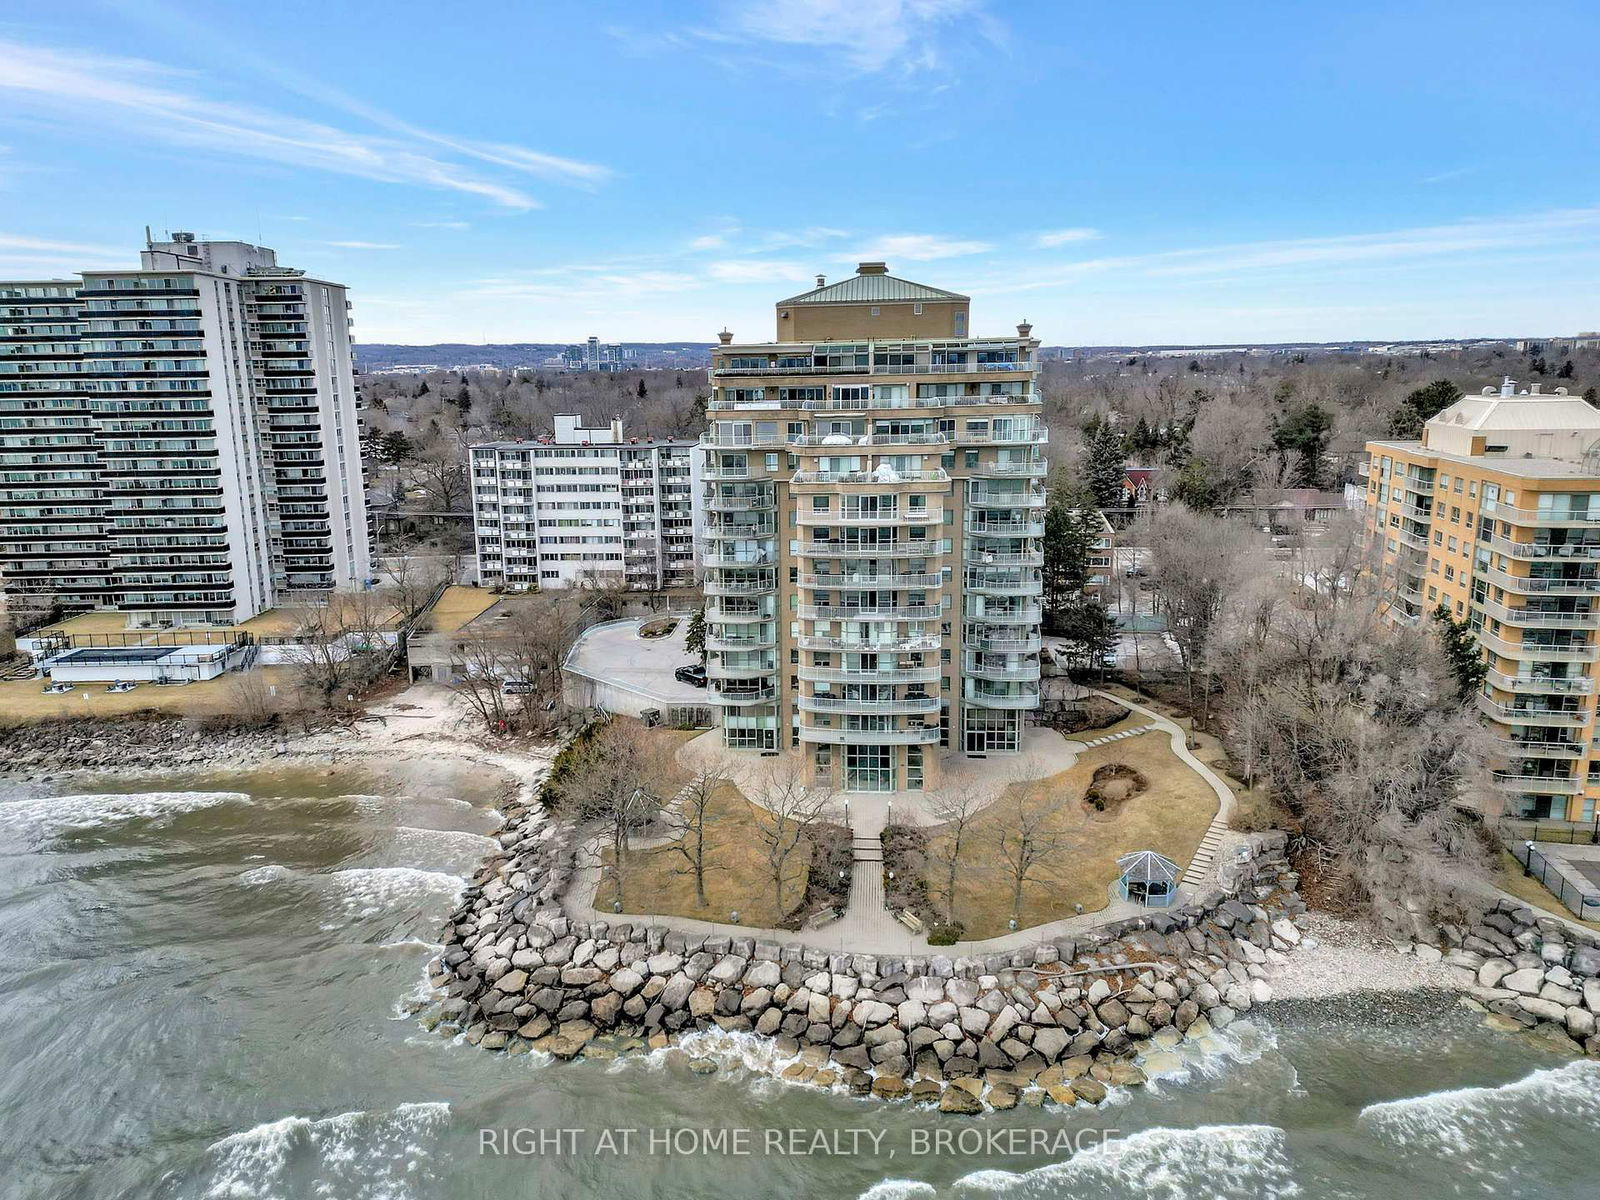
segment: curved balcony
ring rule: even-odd
[[[969,471],[971,478],[1000,477],[1044,477],[1048,472],[1048,463],[1042,461],[981,463]]]
[[[932,557],[944,553],[941,541],[925,539],[865,543],[837,540],[825,541],[801,541],[799,555],[812,558],[835,557],[866,559]]]
[[[990,595],[999,595],[1042,596],[1043,588],[1042,578],[992,578],[981,576],[975,578],[970,575],[964,581],[963,586],[966,591]]]
[[[1476,635],[1480,643],[1498,654],[1511,659],[1563,662],[1584,662],[1593,661],[1600,646],[1593,643],[1549,645],[1528,641],[1512,642],[1481,630]]]
[[[1569,758],[1580,757],[1586,754],[1586,748],[1582,743],[1559,741],[1531,741],[1501,738],[1492,740],[1496,752],[1509,759],[1546,758]]]
[[[831,635],[821,636],[801,634],[796,641],[799,649],[811,651],[876,652],[884,653],[897,652],[937,651],[942,645],[940,637],[924,635],[908,636],[886,641],[876,634],[864,634],[858,637]]]
[[[992,609],[979,613],[969,614],[974,619],[990,625],[1037,625],[1042,619],[1040,606],[1035,605],[1025,605],[1010,609]]]
[[[766,448],[784,448],[790,440],[785,433],[778,432],[768,435],[719,433],[711,428],[700,439],[700,445],[713,449]]]
[[[840,668],[827,668],[801,665],[798,669],[799,680],[807,682],[854,683],[894,685],[899,684],[936,684],[941,676],[941,667],[936,664],[921,667],[874,670],[855,670]]]
[[[1390,528],[1386,532],[1394,536],[1403,545],[1425,552],[1429,550],[1429,543],[1426,536],[1417,534],[1400,527],[1401,528]]]
[[[725,497],[712,493],[706,500],[707,510],[711,512],[759,512],[776,510],[776,498],[772,495],[756,497]]]
[[[754,668],[747,665],[725,665],[710,657],[706,664],[708,679],[721,680],[744,681],[767,678],[776,674],[776,662],[765,668]]]
[[[1020,521],[969,522],[964,529],[968,537],[1002,537],[1006,538],[1023,537],[1038,538],[1044,536],[1044,524],[1042,520],[1024,520]]]
[[[1042,549],[1019,551],[996,552],[986,551],[969,545],[964,552],[963,560],[966,565],[974,567],[1021,567],[1038,568],[1043,566],[1044,554]]]
[[[752,477],[752,468],[748,465],[741,467],[714,465],[709,463],[702,469],[702,479],[706,481],[749,481]]]
[[[1049,442],[1048,429],[1042,426],[1032,430],[982,434],[960,433],[956,439],[959,445],[985,446],[990,445],[1000,446],[1017,445],[1043,445]]]
[[[1030,636],[1020,638],[1007,635],[969,634],[964,638],[964,646],[969,650],[991,653],[1039,653],[1042,648],[1042,637],[1037,633]]]
[[[1499,723],[1580,728],[1589,722],[1591,715],[1588,710],[1526,708],[1500,704],[1480,696],[1475,701],[1477,709],[1492,720]]]
[[[720,687],[708,689],[707,697],[712,703],[732,707],[774,703],[777,697],[777,690],[775,686],[769,685],[764,687],[750,688],[733,688],[725,689]]]
[[[704,583],[704,591],[707,596],[734,595],[758,595],[774,592],[776,588],[776,577],[766,577],[761,579],[751,580],[746,579],[728,580],[709,578]]]
[[[1584,510],[1526,509],[1487,501],[1482,504],[1482,514],[1512,524],[1539,527],[1567,526],[1586,527],[1600,525],[1600,508]]]
[[[797,523],[802,526],[844,526],[865,528],[903,526],[942,526],[944,509],[940,508],[869,515],[844,512],[817,512],[802,507],[797,514]]]
[[[1040,693],[1036,690],[1017,693],[992,693],[977,691],[963,692],[963,702],[964,706],[997,709],[1036,709],[1040,703]]]
[[[758,651],[776,649],[776,633],[754,638],[745,637],[727,636],[709,628],[706,637],[706,648],[713,651],[726,652]]]
[[[1485,599],[1472,601],[1473,605],[1488,615],[1504,623],[1522,627],[1584,629],[1600,626],[1600,611],[1580,612],[1563,612],[1547,611],[1522,607],[1508,607],[1497,602]]]
[[[1488,545],[1493,549],[1512,558],[1520,560],[1578,560],[1587,561],[1600,560],[1600,544],[1565,544],[1555,545],[1526,541],[1515,541],[1495,533],[1486,539]]]
[[[1493,784],[1498,789],[1516,792],[1525,792],[1549,794],[1576,795],[1582,791],[1582,781],[1574,777],[1514,774],[1509,772],[1495,771],[1492,775]]]
[[[971,487],[967,496],[968,507],[1003,509],[1043,509],[1046,504],[1046,498],[1042,492],[1013,491],[1004,491],[975,487]]]
[[[1600,596],[1600,576],[1580,578],[1549,578],[1515,575],[1497,568],[1483,570],[1480,577],[1508,591],[1523,594],[1548,594]]]
[[[886,434],[817,434],[800,436],[790,439],[790,444],[803,450],[820,449],[838,450],[853,447],[896,446],[942,446],[951,443],[951,435],[941,432],[930,431],[923,433]]]
[[[859,621],[938,620],[943,610],[938,605],[912,605],[870,608],[842,606],[799,605],[796,615],[798,619],[808,621],[820,621],[842,620]]]
[[[708,605],[705,610],[705,618],[708,623],[717,624],[744,624],[776,621],[776,616],[772,611],[729,609]]]
[[[1036,659],[1019,665],[1011,665],[979,662],[974,656],[968,655],[963,663],[962,674],[967,677],[997,681],[1036,682],[1040,676],[1040,664]]]
[[[949,483],[951,477],[941,468],[926,470],[896,470],[881,468],[874,470],[827,471],[823,470],[796,470],[790,479],[795,486],[844,484],[853,486],[894,487]]]
[[[940,730],[937,725],[881,730],[851,730],[802,724],[799,728],[800,741],[807,743],[871,745],[937,744],[940,739]]]
[[[702,564],[709,568],[750,568],[776,565],[776,552],[770,549],[758,552],[737,552],[708,550],[702,556]]]
[[[800,711],[815,713],[834,713],[904,715],[938,713],[941,703],[938,697],[882,699],[862,699],[828,696],[802,696],[797,701]]]
[[[704,535],[707,539],[728,540],[763,540],[775,537],[777,528],[775,520],[749,523],[707,523],[704,528]]]
[[[827,573],[823,574],[802,574],[798,576],[799,586],[812,589],[821,588],[831,589],[870,588],[912,588],[935,589],[944,586],[945,580],[942,573],[901,574],[859,574]]]
[[[1593,690],[1594,681],[1586,677],[1560,678],[1539,677],[1524,675],[1508,675],[1491,669],[1488,673],[1488,681],[1492,687],[1519,694],[1587,694]]]

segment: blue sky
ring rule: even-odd
[[[974,295],[976,331],[1003,330],[1025,316],[1049,344],[1375,339],[1571,332],[1600,326],[1600,6],[1589,0],[1520,3],[1004,3],[980,0],[702,0],[560,3],[275,0],[271,4],[64,0],[0,10],[0,277],[41,277],[132,260],[146,225],[264,241],[286,262],[350,284],[361,341],[705,340],[725,324],[743,339],[770,336],[772,302],[866,258],[885,258],[894,273]]]

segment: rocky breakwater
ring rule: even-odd
[[[1502,900],[1470,926],[1448,925],[1440,927],[1433,939],[1416,941],[1411,949],[1423,959],[1441,959],[1451,970],[1470,1002],[1484,1009],[1488,1023],[1507,1032],[1527,1031],[1571,1052],[1600,1057],[1600,938],[1578,927],[1548,916],[1537,916],[1532,909],[1511,900]]]
[[[25,778],[77,771],[114,770],[172,770],[225,763],[254,761],[274,753],[284,735],[268,731],[202,729],[181,717],[131,716],[120,718],[77,718],[12,726],[0,729],[0,759],[7,774]]]
[[[679,1036],[710,1029],[770,1039],[784,1079],[891,1098],[909,1097],[957,1114],[1027,1104],[1097,1104],[1111,1086],[1140,1084],[1186,1040],[1195,1041],[1272,997],[1266,975],[1302,938],[1294,920],[1304,912],[1279,834],[1252,835],[1246,857],[1228,863],[1226,886],[1183,906],[1019,950],[978,956],[901,957],[840,953],[766,938],[692,935],[666,926],[570,920],[559,902],[573,871],[572,834],[530,807],[512,804],[496,852],[469,883],[443,934],[444,950],[430,965],[430,980],[443,994],[422,1013],[424,1025],[487,1049],[516,1054],[538,1049],[563,1059],[666,1046]]]

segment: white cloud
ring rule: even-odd
[[[0,91],[9,110],[27,109],[119,134],[384,182],[449,190],[478,196],[509,209],[528,210],[538,202],[515,185],[473,169],[459,159],[473,159],[518,174],[530,174],[571,183],[593,184],[609,176],[609,168],[501,143],[468,142],[423,130],[348,98],[338,97],[344,106],[398,136],[371,135],[263,109],[208,98],[192,88],[192,76],[181,80],[191,90],[180,89],[176,73],[150,61],[120,59],[0,39]],[[454,157],[440,157],[432,147],[454,150]]]
[[[719,234],[709,234],[694,238],[689,244],[691,250],[707,250],[721,248],[726,244],[726,236]]]
[[[22,235],[0,234],[0,252],[40,252],[46,256],[67,255],[82,256],[86,255],[111,258],[120,257],[127,253],[127,249],[87,243],[43,239]]]
[[[1053,248],[1069,244],[1098,239],[1103,235],[1098,230],[1091,228],[1067,228],[1038,234],[1034,240],[1037,248]]]
[[[386,243],[358,240],[330,240],[322,244],[334,247],[350,249],[373,250],[396,250],[404,248],[401,244],[393,243]]]
[[[892,263],[897,260],[928,261],[983,253],[993,249],[993,244],[981,241],[928,234],[903,234],[880,237],[847,258],[859,261],[886,261]]]
[[[706,270],[710,278],[723,283],[742,284],[809,280],[814,273],[801,264],[789,261],[765,260],[725,260],[711,263]]]
[[[439,220],[437,221],[417,221],[411,223],[418,228],[456,230],[466,230],[471,228],[470,222],[459,220]]]
[[[724,6],[724,18],[715,30],[697,31],[696,36],[712,42],[740,40],[806,47],[839,54],[850,68],[859,73],[875,73],[891,67],[924,71],[941,65],[940,45],[948,38],[974,34],[996,43],[1004,41],[1003,29],[978,0],[734,0]],[[952,25],[965,26],[964,30],[950,31]]]

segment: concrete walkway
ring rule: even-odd
[[[580,851],[578,869],[563,903],[570,916],[579,920],[642,921],[696,934],[756,937],[832,951],[884,955],[977,955],[1023,949],[1062,938],[1072,938],[1104,924],[1162,912],[1121,899],[1112,889],[1105,908],[988,939],[965,941],[943,948],[929,947],[925,934],[909,931],[885,908],[880,839],[892,803],[894,818],[921,824],[936,823],[923,807],[919,793],[851,793],[840,798],[847,804],[854,856],[850,902],[842,918],[818,929],[795,931],[774,930],[655,914],[598,912],[592,906],[601,875],[598,846],[591,842]],[[1183,878],[1176,903],[1185,903],[1212,878],[1216,854],[1243,837],[1226,832],[1235,798],[1227,783],[1187,748],[1187,734],[1176,722],[1121,695],[1095,692],[1150,719],[1147,724],[1114,734],[1078,742],[1049,730],[1032,730],[1022,758],[1029,776],[1043,778],[1069,768],[1083,750],[1147,732],[1167,732],[1174,754],[1208,783],[1218,797],[1219,808],[1200,850]],[[719,764],[737,779],[752,778],[751,763],[776,762],[724,751],[713,732],[685,744],[679,759],[696,771]],[[1018,776],[993,770],[994,759],[978,763],[953,754],[951,761],[969,764],[962,773],[976,783],[985,766],[995,796]],[[837,817],[844,819],[844,802]]]

